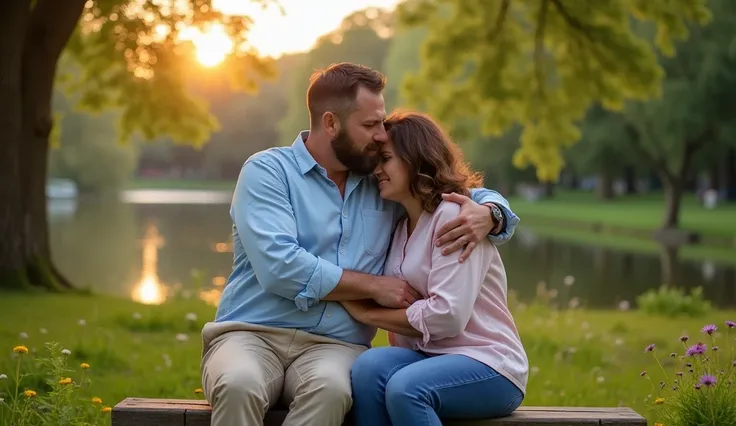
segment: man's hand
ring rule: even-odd
[[[438,237],[435,242],[437,247],[448,245],[441,250],[444,255],[450,254],[461,248],[465,247],[459,258],[461,264],[470,254],[477,244],[490,233],[494,226],[494,222],[487,207],[476,203],[468,197],[455,193],[441,194],[444,200],[451,201],[461,205],[461,210],[458,216],[444,224],[438,232]]]
[[[406,282],[392,276],[381,276],[373,299],[379,304],[385,307],[392,308],[407,308],[413,303],[422,297]]]

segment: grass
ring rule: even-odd
[[[235,180],[220,181],[218,180],[199,180],[177,179],[158,179],[152,178],[148,179],[141,178],[130,181],[126,186],[126,189],[151,189],[202,190],[225,191],[233,191],[236,183]]]
[[[98,396],[109,406],[127,397],[202,398],[193,391],[201,386],[199,371],[201,347],[200,332],[202,325],[214,316],[214,308],[199,301],[175,299],[160,306],[149,306],[105,296],[3,294],[0,298],[0,372],[10,375],[14,365],[11,350],[14,345],[25,344],[32,352],[41,350],[46,341],[57,341],[72,352],[73,366],[85,362],[92,366],[87,372],[92,378],[91,396]],[[530,360],[531,368],[526,405],[599,406],[629,406],[646,416],[645,397],[652,392],[650,383],[639,376],[643,369],[655,374],[656,365],[649,354],[644,353],[644,347],[653,342],[667,369],[669,352],[682,351],[679,335],[688,334],[695,340],[701,339],[699,330],[706,323],[723,324],[725,320],[736,320],[736,311],[714,311],[705,318],[697,319],[649,316],[635,311],[552,310],[540,305],[524,306],[512,302],[516,321]],[[385,335],[381,332],[374,341],[375,345],[386,345]],[[22,388],[39,385],[29,377]],[[0,394],[5,389],[0,381]]]
[[[646,232],[645,236],[649,237],[649,232],[659,228],[663,220],[665,208],[664,199],[661,194],[651,194],[620,197],[615,200],[606,202],[597,200],[591,192],[568,192],[560,191],[552,199],[533,202],[511,196],[510,201],[512,208],[522,219],[522,223],[531,224],[546,222],[566,222],[591,225],[598,225],[604,228],[620,228]],[[702,233],[706,237],[710,236],[729,239],[733,242],[736,237],[736,203],[723,204],[712,210],[708,210],[698,204],[695,196],[686,196],[683,201],[681,216],[681,227],[686,230]]]

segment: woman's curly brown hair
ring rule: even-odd
[[[430,117],[422,113],[410,112],[394,112],[385,121],[385,127],[394,145],[396,154],[407,166],[409,170],[411,194],[420,200],[424,210],[433,213],[442,200],[441,194],[455,192],[468,196],[471,188],[481,187],[483,178],[481,174],[473,172],[463,160],[462,152],[437,123]]]

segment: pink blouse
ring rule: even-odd
[[[528,377],[528,360],[517,329],[507,305],[507,285],[505,269],[497,248],[487,239],[477,245],[469,257],[462,263],[458,261],[461,250],[445,256],[434,244],[435,234],[442,225],[459,214],[461,208],[457,203],[442,201],[433,214],[424,211],[411,235],[407,238],[407,219],[402,220],[395,231],[385,267],[385,273],[406,281],[424,298],[412,304],[407,310],[408,323],[422,333],[422,337],[409,337],[393,333],[389,335],[391,345],[422,351],[431,354],[459,354],[468,356],[491,367],[515,384],[525,394]]]

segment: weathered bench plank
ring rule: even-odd
[[[509,417],[486,420],[456,420],[445,422],[449,426],[560,426],[564,425],[585,426],[647,426],[647,420],[629,408],[621,407],[602,408],[592,407],[522,407]],[[206,401],[198,400],[150,399],[142,398],[126,398],[114,407],[112,413],[112,426],[210,426],[210,418],[211,408]],[[287,410],[272,410],[267,413],[264,426],[281,426],[286,415]],[[351,421],[346,421],[345,426],[353,425]]]

